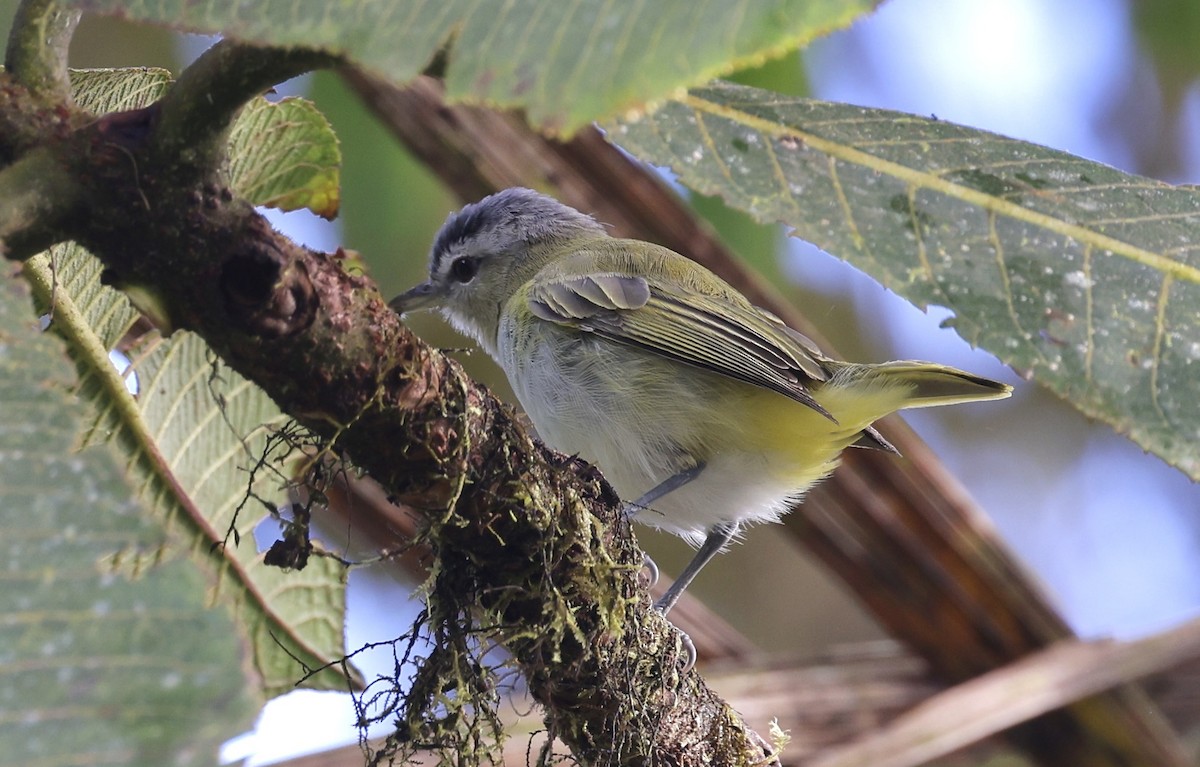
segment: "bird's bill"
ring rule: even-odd
[[[431,307],[435,305],[440,297],[436,286],[431,282],[425,282],[417,285],[407,291],[392,299],[388,304],[392,309],[401,314]]]

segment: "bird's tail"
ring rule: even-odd
[[[926,407],[1005,398],[1011,395],[1011,386],[943,365],[917,361],[895,361],[878,364],[833,363],[834,371],[830,384],[839,386],[872,388],[874,384],[881,388],[904,387],[910,389],[900,409]]]

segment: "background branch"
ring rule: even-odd
[[[555,731],[592,762],[656,752],[674,764],[762,761],[767,751],[695,674],[679,676],[675,634],[647,608],[632,576],[640,562],[623,527],[611,525],[615,501],[602,482],[571,461],[537,451],[501,408],[448,361],[414,341],[382,303],[370,282],[346,274],[337,262],[278,237],[252,208],[222,185],[219,163],[225,132],[243,102],[273,80],[332,59],[308,52],[275,52],[224,45],[196,65],[157,108],[103,117],[44,148],[56,171],[84,182],[78,193],[89,214],[57,223],[55,209],[25,187],[38,160],[28,147],[46,110],[0,140],[0,156],[16,159],[6,229],[17,235],[47,223],[37,242],[73,237],[94,251],[121,281],[151,289],[170,310],[171,325],[198,331],[235,368],[252,379],[332,446],[384,480],[401,499],[429,514],[433,548],[442,562],[437,583],[443,622],[484,611],[552,716]],[[883,620],[925,653],[944,680],[970,677],[1070,633],[959,495],[919,446],[895,438],[919,468],[911,472],[889,458],[854,453],[851,478],[825,506],[817,493],[792,528],[855,587]],[[436,83],[423,81],[430,91],[409,107],[455,138],[455,181],[465,187],[529,182],[520,173],[560,187],[567,202],[621,222],[628,232],[707,259],[764,306],[779,305],[744,271],[738,272],[678,203],[592,131],[562,146],[530,136],[519,119],[482,110],[446,109],[437,99]],[[1047,764],[1182,764],[1181,751],[1136,688],[1125,688],[1021,728],[1014,737]],[[52,58],[17,62],[27,72],[54,70]],[[937,604],[916,619],[906,606],[933,595]],[[877,492],[884,485],[903,489],[899,503]],[[63,103],[61,126],[83,125]],[[871,577],[862,578],[862,560],[870,559]],[[501,157],[498,147],[527,149]],[[948,632],[959,644],[937,641]]]

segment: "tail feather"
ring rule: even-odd
[[[1011,386],[947,366],[918,361],[897,361],[871,365],[847,363],[836,363],[834,376],[830,383],[834,385],[870,386],[873,382],[885,387],[905,386],[911,389],[901,408],[918,408],[1006,398],[1013,392]]]

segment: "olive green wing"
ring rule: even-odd
[[[696,367],[779,392],[833,419],[811,396],[809,384],[826,380],[830,376],[814,343],[769,314],[753,307],[641,276],[618,273],[599,273],[584,275],[558,275],[537,279],[529,286],[528,305],[535,317],[613,341],[647,350]]]

